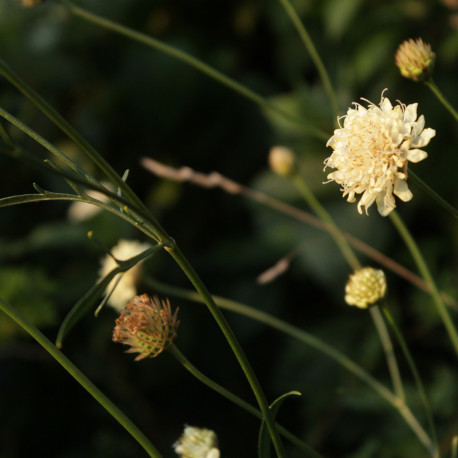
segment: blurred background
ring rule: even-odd
[[[267,169],[269,147],[280,143],[295,150],[305,180],[343,228],[415,272],[415,266],[393,226],[372,207],[369,216],[358,215],[355,204],[346,203],[334,182],[324,186],[323,161],[332,151],[298,126],[264,113],[258,106],[178,60],[79,19],[52,0],[24,9],[18,1],[2,0],[0,7],[0,56],[54,107],[121,173],[130,169],[128,182],[182,249],[212,293],[243,302],[293,324],[331,344],[390,387],[385,361],[369,313],[345,306],[343,292],[349,270],[328,234],[241,197],[158,178],[140,166],[141,157],[150,157],[175,167],[188,166],[205,173],[214,171],[301,208],[308,210],[293,186]],[[394,63],[395,50],[404,39],[421,37],[437,54],[434,79],[453,105],[458,107],[458,1],[298,0],[293,2],[328,70],[338,96],[341,114],[362,97],[377,103],[384,88],[392,102],[415,103],[437,135],[426,149],[429,157],[412,169],[451,204],[458,205],[456,177],[458,136],[455,122],[426,86],[402,79]],[[334,118],[314,65],[279,2],[252,0],[213,1],[83,0],[78,5],[170,44],[195,56],[289,112],[332,135]],[[250,319],[225,312],[271,401],[288,390],[299,390],[303,397],[286,400],[278,420],[327,457],[419,457],[427,455],[399,415],[357,379],[319,352]],[[96,320],[91,313],[70,332],[62,351],[138,425],[166,457],[175,455],[171,447],[186,424],[211,428],[218,434],[222,457],[255,457],[258,422],[196,381],[168,354],[137,363],[110,339],[117,313],[107,306]],[[45,351],[5,316],[0,316],[0,458],[21,458],[38,454],[49,457],[143,457],[143,450]],[[145,240],[142,233],[105,212],[79,222],[69,218],[69,204],[56,202],[0,209],[0,294],[52,339],[71,306],[96,282],[103,252],[85,236],[90,229],[109,247],[124,239]],[[451,438],[458,430],[456,359],[430,297],[388,271],[388,305],[404,332],[431,399],[443,451],[448,451]],[[171,297],[172,305],[180,307],[181,326],[176,344],[199,369],[240,396],[253,402],[252,392],[220,332],[204,306]],[[457,297],[457,233],[455,220],[412,183],[414,199],[397,209],[414,234],[441,289]],[[6,80],[0,78],[0,104],[101,179],[101,175],[82,153]],[[54,191],[69,191],[62,179],[2,155],[0,159],[0,197],[33,192],[33,183]],[[139,292],[153,294],[148,277],[189,289],[188,280],[165,252],[145,262]],[[259,285],[255,279],[291,251],[301,247],[289,270],[269,284]],[[411,408],[425,426],[425,418],[408,366],[398,352]],[[47,153],[15,129],[10,130],[17,141],[40,158]],[[289,457],[303,456],[291,446]],[[374,262],[361,256],[361,261],[378,268]]]

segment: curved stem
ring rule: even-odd
[[[233,351],[250,385],[257,400],[272,439],[273,444],[279,458],[284,457],[285,453],[274,422],[271,413],[268,403],[260,384],[245,354],[232,329],[227,322],[221,311],[217,306],[209,292],[188,261],[181,252],[177,246],[165,248],[184,272],[193,285],[212,315],[222,331]]]
[[[7,79],[44,113],[53,122],[86,153],[99,168],[121,191],[123,196],[140,209],[145,214],[157,241],[166,238],[165,232],[141,200],[122,179],[106,160],[50,105],[37,93],[28,85],[4,62],[0,58],[0,73]]]
[[[370,312],[379,335],[381,339],[384,343],[383,347],[391,376],[394,390],[397,396],[404,401],[405,397],[402,381],[394,352],[393,346],[382,316],[378,307],[370,307]]]
[[[329,139],[329,134],[315,127],[308,125],[308,121],[297,117],[281,109],[250,89],[244,86],[208,65],[185,52],[173,47],[154,38],[126,27],[78,7],[68,0],[58,0],[67,7],[72,14],[97,25],[115,32],[160,51],[192,67],[216,81],[257,104],[262,108],[278,114],[289,121],[300,126],[306,133],[320,139]]]
[[[168,350],[183,366],[188,371],[201,382],[227,399],[240,407],[252,415],[261,420],[263,417],[261,412],[253,406],[212,380],[201,372],[181,353],[175,345],[172,345]],[[276,426],[281,435],[282,435],[301,450],[305,452],[310,456],[318,458],[323,457],[285,428],[278,424]]]
[[[361,264],[351,248],[348,242],[343,235],[328,212],[326,210],[316,198],[304,180],[297,172],[291,178],[304,199],[314,212],[326,225],[328,230],[347,262],[353,270],[357,270],[361,268]]]
[[[150,457],[161,458],[162,456],[159,452],[149,440],[127,416],[105,395],[65,356],[36,328],[23,317],[12,307],[0,298],[0,309],[20,326],[36,340],[69,374],[98,402],[120,423],[147,453]]]
[[[391,220],[406,244],[423,278],[428,285],[431,296],[446,329],[454,349],[458,357],[458,336],[455,327],[446,307],[443,302],[434,280],[420,251],[415,241],[409,231],[396,211],[394,210],[389,214]]]
[[[454,117],[457,122],[458,120],[458,113],[455,109],[448,101],[436,85],[432,79],[431,77],[429,80],[424,81],[427,87],[428,86],[438,99],[453,116]]]
[[[429,450],[434,450],[434,445],[428,435],[421,426],[403,400],[399,398],[361,367],[342,353],[318,338],[300,329],[266,313],[235,301],[220,297],[214,296],[215,301],[219,307],[229,310],[265,324],[286,334],[314,348],[325,355],[330,358],[357,377],[366,384],[383,399],[395,408],[418,438],[423,445]],[[164,284],[148,277],[145,282],[155,289],[164,293],[196,302],[203,303],[202,298],[194,292],[185,289]]]
[[[299,34],[302,41],[317,69],[327,94],[330,101],[335,120],[336,123],[339,111],[336,95],[331,82],[329,76],[323,63],[304,25],[301,21],[295,9],[289,0],[279,0]]]
[[[412,356],[402,335],[397,325],[388,309],[386,307],[382,307],[382,309],[395,334],[414,377],[416,385],[425,408],[425,411],[435,446],[436,453],[432,455],[436,458],[440,458],[440,451],[433,419],[430,403],[428,398],[420,376]]]
[[[122,191],[125,196],[144,213],[153,233],[153,237],[158,243],[171,240],[167,233],[159,224],[139,198],[96,150],[83,139],[50,105],[30,88],[5,64],[0,59],[0,74],[3,74],[14,84],[72,139],[78,144],[99,167]],[[281,442],[275,427],[267,401],[260,385],[232,330],[217,307],[213,303],[210,295],[190,264],[175,245],[169,251],[199,292],[203,295],[210,311],[216,320],[238,360],[248,380],[259,403],[275,448],[280,458],[285,456]]]
[[[292,177],[293,182],[315,214],[327,225],[329,232],[349,265],[355,271],[360,269],[361,265],[350,245],[337,226],[331,216],[316,198],[300,175],[296,172]],[[378,309],[370,308],[370,314],[379,336],[395,391],[400,399],[404,399],[404,394],[398,366],[390,337],[383,319]]]

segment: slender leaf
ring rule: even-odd
[[[266,428],[265,421],[263,420],[260,427],[258,442],[258,458],[270,458],[271,444],[271,439],[269,433]],[[285,393],[279,397],[269,406],[272,413],[273,419],[275,419],[279,409],[283,403],[286,398],[295,395],[301,396],[301,393],[297,391],[292,391]]]
[[[63,345],[63,340],[68,333],[84,315],[88,313],[95,305],[113,278],[122,270],[118,267],[110,272],[101,280],[97,283],[83,296],[80,299],[66,316],[59,329],[56,341],[56,346],[61,349]]]

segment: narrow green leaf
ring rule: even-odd
[[[56,194],[51,195],[35,194],[26,194],[8,197],[0,199],[0,208],[10,206],[23,204],[30,203],[53,200],[82,200],[77,196],[69,194]]]
[[[97,302],[110,282],[121,270],[118,266],[110,272],[101,280],[92,287],[74,306],[66,316],[59,329],[56,341],[57,348],[62,348],[64,338],[70,330],[84,315],[88,313]]]
[[[258,439],[258,458],[270,458],[271,444],[271,439],[268,431],[265,424],[265,420],[263,420],[260,429]],[[283,403],[286,398],[294,395],[301,396],[301,393],[297,391],[291,391],[286,393],[285,393],[276,399],[269,407],[272,413],[274,421],[279,409]]]
[[[116,275],[127,271],[141,261],[151,256],[160,250],[166,244],[158,244],[125,261],[117,260],[118,266],[111,271],[101,280],[92,287],[87,292],[74,306],[67,315],[61,325],[56,340],[56,345],[58,348],[62,348],[63,339],[68,333],[71,328],[86,314],[94,307],[104,292],[111,281]],[[98,308],[95,313],[98,313]]]

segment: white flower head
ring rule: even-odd
[[[133,298],[137,295],[137,291],[136,287],[141,273],[141,262],[122,274],[116,275],[107,287],[107,291],[111,291],[116,284],[116,286],[107,303],[120,312],[129,302]],[[147,243],[143,243],[133,240],[120,240],[117,245],[111,249],[111,253],[118,261],[125,261],[139,254],[152,246]],[[118,265],[113,258],[107,254],[102,260],[99,274],[102,279],[105,276]],[[118,277],[122,275],[120,279]]]
[[[423,115],[417,118],[417,103],[405,105],[400,102],[394,108],[388,98],[383,96],[383,90],[379,106],[368,101],[368,108],[354,102],[354,108],[348,108],[343,125],[338,128],[326,144],[335,150],[324,162],[326,167],[337,169],[326,177],[342,186],[343,197],[348,196],[347,201],[356,202],[355,194],[362,194],[357,206],[359,213],[363,213],[362,206],[367,214],[368,209],[375,201],[379,212],[382,216],[387,216],[396,206],[393,193],[405,202],[411,200],[413,196],[407,185],[407,162],[416,163],[426,158],[428,153],[420,149],[427,145],[436,132],[433,128],[424,128],[425,120]]]
[[[185,426],[184,431],[177,442],[173,446],[178,455],[183,458],[220,458],[220,453],[217,444],[217,436],[213,431],[208,429],[189,426]]]

